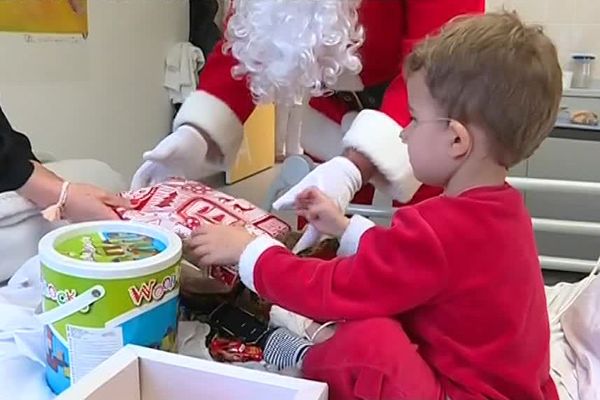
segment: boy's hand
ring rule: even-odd
[[[349,225],[349,219],[345,217],[343,213],[334,201],[329,198],[322,192],[316,188],[309,188],[298,194],[295,204],[297,213],[299,216],[303,217],[321,233],[337,237],[341,236]]]
[[[184,256],[190,261],[199,266],[222,265],[227,265],[238,264],[242,253],[254,238],[244,227],[230,226],[214,225],[212,226],[203,226],[192,233],[191,237],[184,242]]]

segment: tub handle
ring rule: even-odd
[[[106,292],[103,286],[99,285],[96,285],[77,296],[73,299],[51,310],[36,315],[39,322],[44,325],[49,325],[65,318],[93,304],[105,296]]]

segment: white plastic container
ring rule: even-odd
[[[591,87],[593,79],[594,66],[596,57],[594,54],[584,53],[571,54],[573,74],[571,85],[572,88],[581,88],[586,89]]]

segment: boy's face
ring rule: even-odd
[[[420,182],[433,186],[444,187],[458,166],[458,161],[453,151],[453,146],[455,142],[455,135],[451,126],[454,122],[445,115],[432,96],[425,82],[425,71],[418,71],[411,74],[407,81],[409,105],[412,118],[411,123],[403,130],[402,139],[407,144],[410,162],[415,176]]]

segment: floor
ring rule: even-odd
[[[240,197],[260,206],[265,207],[264,203],[269,189],[272,183],[276,178],[280,168],[276,165],[275,167],[259,173],[244,180],[231,185],[225,185],[224,175],[216,175],[205,179],[206,183],[233,196]],[[548,285],[553,285],[559,282],[574,282],[582,279],[585,275],[579,273],[543,270],[545,283]],[[289,212],[277,213],[279,216],[292,226],[295,226],[295,217],[293,213]],[[375,200],[375,204],[389,204],[390,201],[381,196],[377,196]],[[380,220],[376,223],[387,224],[389,221]]]

